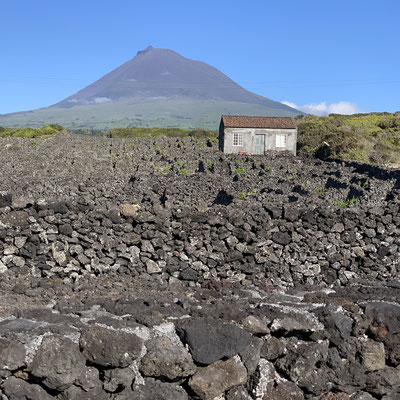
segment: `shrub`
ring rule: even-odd
[[[333,201],[333,204],[338,205],[340,207],[347,207],[351,205],[355,205],[356,204],[358,200],[356,198],[352,198],[344,201]]]
[[[56,130],[56,131],[65,133],[68,130],[62,126],[58,124],[49,124],[48,126]]]
[[[16,129],[10,128],[4,128],[0,129],[0,137],[9,137],[32,138],[47,138],[52,136],[60,132],[66,132],[65,128],[60,125],[53,124],[51,125],[47,125],[40,128],[20,128]]]
[[[42,126],[44,127],[40,128],[40,131],[42,135],[51,136],[57,134],[59,131],[56,129],[48,125],[46,126]]]
[[[400,129],[400,118],[395,116],[392,116],[394,117],[384,119],[378,123],[378,125],[381,129],[386,130],[396,129]]]
[[[239,167],[238,166],[235,170],[236,173],[238,174],[242,174],[246,173],[246,169]]]
[[[180,170],[181,174],[186,175],[190,174],[190,171],[184,168],[181,168]]]
[[[364,162],[380,163],[397,162],[400,158],[400,118],[397,114],[383,113],[371,113],[367,114],[343,115],[334,114],[324,117],[305,116],[298,126],[298,148],[303,151],[310,152],[320,158],[325,158],[329,157]]]
[[[120,138],[130,138],[137,137],[135,138],[148,137],[190,137],[200,139],[216,139],[218,136],[217,131],[212,131],[199,129],[193,130],[188,129],[168,128],[155,128],[133,127],[126,128],[116,128],[109,131],[105,133],[107,137]]]

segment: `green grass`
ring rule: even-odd
[[[354,205],[359,201],[356,198],[352,198],[344,201],[333,201],[333,205],[334,204],[340,207],[347,207],[353,205]]]
[[[207,144],[203,141],[197,141],[197,146],[202,148],[206,148],[207,146]]]
[[[299,149],[321,156],[328,155],[334,158],[379,164],[394,163],[400,163],[400,112],[395,113],[381,113],[355,114],[349,116],[334,114],[324,117],[307,116],[299,119],[298,132],[298,143]]]
[[[181,168],[180,171],[182,175],[189,175],[191,172],[188,170],[184,168]]]
[[[162,174],[167,174],[170,170],[171,172],[172,166],[170,163],[169,165],[167,165],[163,167],[156,166],[155,168],[157,173]]]
[[[65,128],[59,125],[51,124],[52,125],[47,125],[40,128],[21,128],[17,129],[0,127],[0,138],[12,137],[25,138],[47,138],[61,132],[64,133],[66,132]]]
[[[113,169],[114,168],[116,167],[117,159],[117,154],[115,153],[111,153],[111,157]]]
[[[39,127],[51,123],[59,123],[70,129],[78,129],[84,132],[88,129],[103,130],[125,127],[156,127],[173,128],[218,130],[221,114],[244,115],[256,115],[295,116],[293,112],[268,107],[270,106],[237,102],[183,99],[163,100],[145,103],[141,103],[134,99],[126,99],[116,102],[100,104],[82,105],[69,108],[53,107],[30,111],[0,115],[0,126],[5,126],[17,128],[24,127]]]
[[[198,129],[194,129],[164,128],[155,128],[133,127],[128,128],[116,128],[106,132],[106,137],[117,138],[132,138],[155,137],[189,137],[200,138],[204,139],[217,137],[217,131]],[[168,154],[168,150],[164,150],[164,154]],[[161,150],[155,146],[155,151]]]
[[[319,196],[324,197],[325,197],[326,193],[326,188],[324,187],[317,187],[315,190],[315,191]]]

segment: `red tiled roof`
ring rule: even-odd
[[[222,120],[224,127],[239,128],[259,128],[282,129],[296,129],[297,127],[295,122],[293,118],[287,117],[266,117],[244,116],[239,116],[223,115]]]

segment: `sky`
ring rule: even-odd
[[[0,0],[0,114],[46,107],[59,101],[81,89],[136,55],[137,51],[148,46],[170,48],[186,57],[205,62],[217,68],[248,90],[314,114],[367,112],[378,111],[394,112],[400,110],[400,22],[400,2],[396,0],[348,0],[344,1],[302,0],[273,1],[267,0],[200,0],[146,0]]]

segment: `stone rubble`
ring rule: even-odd
[[[3,139],[0,143],[0,396],[1,400],[40,399],[241,400],[391,400],[400,398],[400,172],[355,163],[325,162],[302,156],[226,156],[217,151],[215,142],[190,139],[113,139],[60,135],[34,145],[30,139]]]

